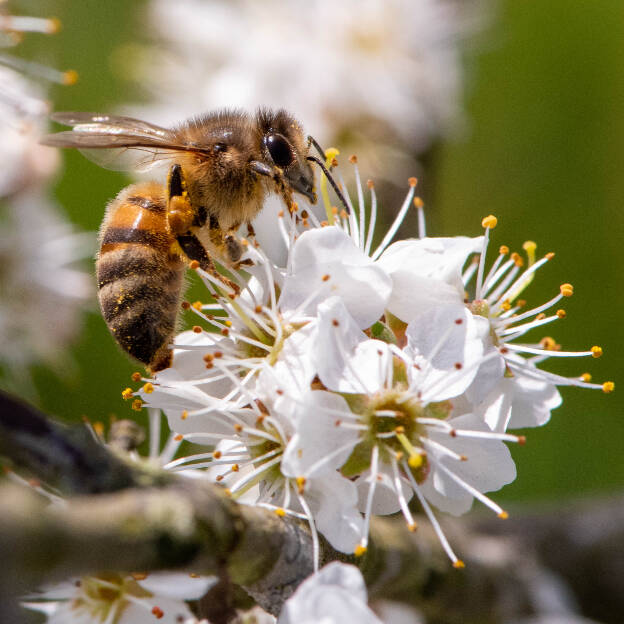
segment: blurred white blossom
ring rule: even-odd
[[[290,109],[321,143],[335,142],[362,153],[372,147],[373,168],[390,175],[398,172],[383,166],[403,151],[412,154],[425,150],[431,141],[460,120],[463,73],[461,58],[461,41],[475,29],[481,12],[477,2],[460,3],[453,0],[297,0],[293,2],[240,0],[151,0],[147,19],[154,32],[154,46],[139,51],[133,46],[132,55],[139,60],[133,76],[152,93],[147,106],[135,107],[131,112],[152,121],[168,124],[220,107],[255,109],[258,105]],[[119,50],[126,66],[128,51]]]
[[[49,197],[52,179],[58,168],[59,160],[56,150],[38,144],[47,127],[47,116],[50,106],[45,99],[45,83],[51,81],[69,84],[75,80],[75,72],[62,72],[21,59],[7,50],[20,39],[12,39],[11,34],[28,32],[51,33],[59,26],[55,20],[8,15],[2,15],[0,21],[0,51],[0,129],[2,136],[0,147],[0,268],[0,366],[13,387],[29,388],[28,367],[35,363],[51,363],[63,355],[64,349],[79,331],[82,313],[92,293],[91,277],[77,267],[77,262],[91,255],[94,249],[94,237],[76,232]]]
[[[193,614],[185,601],[200,599],[215,582],[215,577],[192,577],[180,573],[174,574],[160,573],[140,575],[123,575],[111,572],[82,578],[52,586],[41,592],[28,597],[22,604],[26,607],[46,615],[48,624],[153,624],[156,620],[162,624],[201,624]]]

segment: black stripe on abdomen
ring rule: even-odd
[[[101,247],[108,245],[119,243],[135,243],[150,246],[161,246],[168,243],[169,236],[144,229],[130,228],[123,227],[119,228],[111,227],[106,229],[101,242]]]

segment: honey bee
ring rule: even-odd
[[[52,114],[54,120],[73,129],[44,137],[43,144],[85,150],[85,155],[106,168],[144,170],[163,161],[170,166],[166,185],[155,182],[133,184],[124,189],[108,204],[100,232],[96,268],[99,300],[103,316],[115,340],[129,354],[153,373],[169,367],[172,361],[171,345],[176,328],[184,284],[184,270],[190,260],[236,289],[236,285],[216,271],[212,258],[229,267],[237,267],[244,249],[236,233],[242,224],[248,225],[260,210],[268,193],[275,192],[291,208],[293,192],[302,194],[315,204],[314,175],[310,163],[315,161],[321,167],[344,203],[343,198],[322,161],[308,153],[312,145],[323,155],[317,142],[310,136],[306,142],[301,125],[285,110],[260,109],[253,117],[239,111],[224,110],[191,119],[170,130],[130,117],[69,112]]]

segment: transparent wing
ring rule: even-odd
[[[65,125],[73,126],[72,130],[45,136],[41,142],[48,146],[79,149],[87,158],[108,169],[144,171],[165,160],[173,158],[181,151],[202,152],[198,147],[184,144],[173,131],[134,118],[90,113],[63,112],[53,114],[52,119]]]
[[[144,172],[175,158],[179,154],[180,150],[165,150],[142,147],[122,147],[120,148],[98,149],[94,148],[78,149],[84,156],[101,167],[107,169],[115,171],[134,172]]]

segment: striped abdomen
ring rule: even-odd
[[[166,211],[165,188],[155,183],[142,183],[127,187],[109,204],[100,232],[100,248],[96,265],[100,304],[105,321],[118,344],[127,352],[154,372],[170,366],[172,353],[168,345],[173,341],[183,284],[184,262],[176,250],[175,240],[169,229]]]

